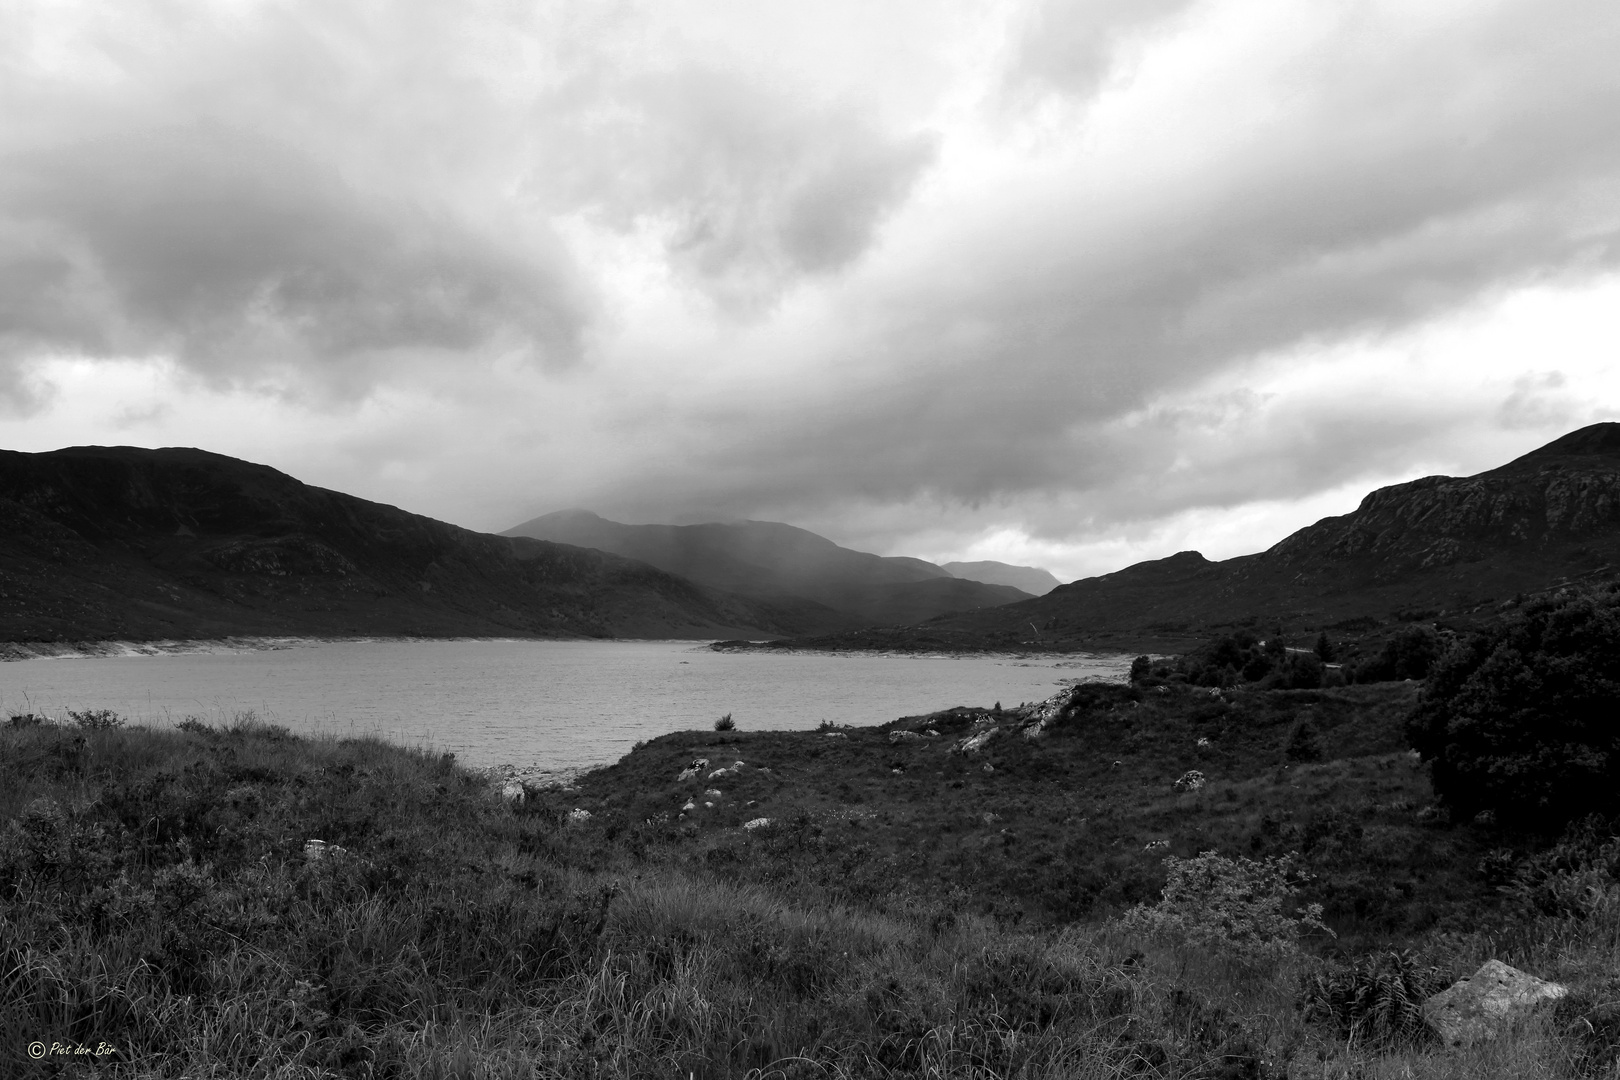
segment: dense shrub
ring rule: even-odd
[[[1376,682],[1426,678],[1436,663],[1446,651],[1447,641],[1433,626],[1415,624],[1407,627],[1385,644],[1380,652],[1348,666],[1348,674],[1354,682]]]
[[[1432,764],[1437,794],[1461,817],[1491,810],[1500,822],[1551,830],[1590,813],[1620,813],[1620,675],[1620,591],[1543,600],[1448,653],[1435,667],[1407,727],[1412,743]]]
[[[735,730],[735,723],[730,713],[723,715],[716,720],[714,724],[714,730],[718,732],[723,732]]]

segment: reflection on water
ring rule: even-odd
[[[864,726],[946,707],[1041,700],[1075,678],[1123,676],[1131,658],[1113,655],[1082,657],[930,657],[855,655],[719,653],[685,642],[374,641],[323,643],[272,650],[236,649],[205,653],[29,660],[0,664],[0,710],[62,716],[67,709],[110,708],[138,723],[172,724],[191,714],[216,724],[245,711],[295,730],[345,735],[378,733],[402,742],[450,751],[475,768],[503,764],[570,770],[612,762],[638,742],[675,730],[711,728],[715,717],[730,712],[740,729],[809,729],[823,721]]]

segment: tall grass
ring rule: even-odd
[[[1570,978],[1582,994],[1576,1010],[1459,1057],[1428,1047],[1364,1047],[1301,1015],[1301,988],[1323,962],[1293,950],[1238,965],[1215,949],[1128,932],[1116,922],[1022,931],[979,911],[954,910],[922,890],[865,901],[854,891],[751,879],[732,862],[712,873],[675,839],[612,840],[609,823],[569,826],[563,805],[537,797],[509,806],[478,776],[441,757],[368,739],[296,738],[283,729],[250,722],[179,730],[41,725],[0,729],[0,1075],[47,1075],[24,1051],[30,1041],[115,1047],[102,1071],[132,1077],[445,1077],[970,1078],[1328,1076],[1572,1076],[1607,1066],[1602,1041],[1568,1030],[1601,1030],[1618,926],[1609,908],[1533,921],[1514,948],[1539,974]],[[1495,942],[1457,938],[1450,961],[1476,963]],[[309,839],[327,841],[324,857],[305,856]]]

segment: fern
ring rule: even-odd
[[[1410,949],[1372,954],[1358,959],[1349,968],[1328,972],[1319,972],[1307,979],[1302,994],[1302,1006],[1305,1020],[1331,1024],[1348,1040],[1386,1046],[1416,1043],[1428,1037],[1429,1031],[1422,1014],[1423,1001],[1449,986],[1452,980],[1438,969],[1422,963]]]

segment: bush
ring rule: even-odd
[[[71,720],[81,729],[95,731],[115,729],[123,727],[126,721],[111,710],[100,709],[96,710],[76,711],[69,710],[68,714]]]
[[[1369,1042],[1386,1046],[1419,1042],[1431,1034],[1422,1015],[1423,1001],[1449,986],[1453,980],[1434,966],[1422,964],[1411,951],[1387,951],[1363,957],[1347,968],[1316,973],[1306,979],[1301,1002],[1305,1020],[1331,1023],[1341,1035],[1354,1042]]]
[[[1127,929],[1170,937],[1251,963],[1297,952],[1299,936],[1307,930],[1328,930],[1321,921],[1322,905],[1313,904],[1288,914],[1285,907],[1308,877],[1296,869],[1297,853],[1261,860],[1223,857],[1211,850],[1190,859],[1166,858],[1168,877],[1159,902],[1153,906],[1140,905],[1126,913],[1121,922]]]
[[[722,716],[715,721],[714,730],[719,731],[731,731],[735,729],[735,724],[731,714],[728,713]]]
[[[1129,683],[1138,684],[1143,682],[1150,677],[1152,670],[1152,663],[1151,658],[1145,655],[1140,655],[1133,659],[1129,673]]]
[[[1446,640],[1432,626],[1412,625],[1401,631],[1384,646],[1380,653],[1351,666],[1348,671],[1353,681],[1362,683],[1426,678],[1436,663],[1446,651]]]
[[[1553,831],[1587,814],[1620,814],[1620,787],[1614,779],[1620,766],[1620,717],[1613,704],[1620,699],[1620,590],[1541,601],[1447,654],[1436,666],[1407,727],[1413,746],[1433,764],[1434,789],[1458,817],[1467,818],[1489,809],[1503,823]]]
[[[1324,740],[1313,722],[1307,717],[1301,717],[1292,728],[1285,749],[1285,755],[1289,761],[1297,763],[1313,762],[1322,760],[1326,753]]]

